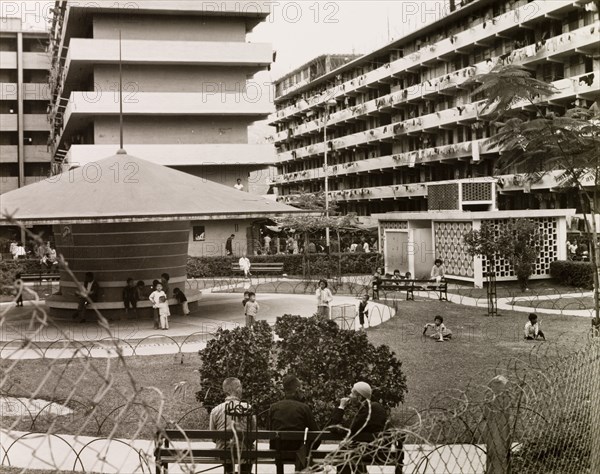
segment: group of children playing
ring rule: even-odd
[[[429,330],[433,330],[428,336],[437,342],[449,341],[452,337],[452,331],[444,325],[444,318],[439,314],[434,317],[434,322],[425,324],[423,330],[423,336],[426,336]],[[530,313],[524,329],[524,340],[546,340],[544,333],[540,328],[537,315],[534,313]],[[364,294],[360,301],[358,308],[358,313],[360,326],[360,330],[364,330],[365,317],[368,319],[368,311],[367,307],[370,298],[368,294]]]
[[[169,287],[168,283],[170,278],[168,274],[165,273],[161,275],[161,280],[154,280],[152,284],[150,294],[148,295],[144,281],[139,281],[135,284],[133,278],[128,278],[126,287],[123,290],[123,301],[126,312],[132,311],[137,312],[137,302],[142,301],[148,298],[152,304],[154,321],[154,329],[168,330],[170,313],[168,301]],[[190,313],[186,296],[179,288],[173,288],[173,296],[182,307],[182,311],[185,316],[189,315]]]

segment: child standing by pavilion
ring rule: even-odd
[[[169,330],[168,318],[170,314],[168,302],[166,296],[160,296],[159,301],[158,310],[159,308],[160,324],[160,329],[165,330]]]
[[[163,289],[162,285],[158,280],[154,280],[153,284],[154,290],[150,295],[149,299],[152,303],[153,307],[154,325],[154,329],[160,329],[160,298],[164,297],[166,301],[166,295]],[[168,310],[168,304],[167,306],[167,312]]]

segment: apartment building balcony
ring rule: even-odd
[[[51,58],[49,53],[31,52],[23,52],[23,69],[44,70],[50,70]]]
[[[24,161],[27,163],[37,163],[50,162],[50,155],[46,145],[24,145]],[[18,163],[18,145],[0,145],[0,163]]]
[[[327,145],[331,151],[350,148],[375,141],[389,141],[399,135],[408,135],[458,124],[472,123],[485,117],[491,110],[484,110],[485,101],[480,101],[451,108],[434,113],[352,134],[339,138],[334,138],[326,143],[322,142],[280,153],[279,160],[284,161],[304,158],[316,155],[323,154]],[[577,98],[593,99],[597,97],[597,93],[600,83],[599,74],[587,73],[581,75],[552,82],[557,91],[553,96],[537,102],[567,102]],[[518,103],[512,108],[523,108],[531,105],[526,103]]]
[[[332,165],[327,168],[327,174],[330,178],[335,177],[380,171],[388,169],[395,169],[401,167],[413,167],[417,164],[466,159],[476,159],[479,154],[496,152],[497,148],[488,146],[487,138],[455,144],[429,148],[410,152],[390,155]],[[274,177],[274,183],[279,184],[284,184],[317,180],[321,180],[326,176],[322,167],[313,169],[281,174]]]
[[[463,53],[477,43],[484,42],[515,28],[524,27],[531,28],[531,23],[550,16],[557,16],[571,8],[574,2],[561,0],[548,2],[539,2],[535,4],[535,8],[528,4],[494,18],[494,19],[479,24],[457,34],[425,47],[407,56],[386,64],[365,74],[325,90],[306,101],[301,99],[293,106],[281,110],[275,115],[276,119],[280,119],[310,107],[321,105],[332,98],[338,98],[370,85],[388,81],[392,76],[434,61],[438,61],[444,57]],[[285,90],[281,96],[276,98],[276,102],[293,93],[306,84],[299,83]]]
[[[258,70],[268,67],[273,61],[273,50],[271,45],[267,43],[184,41],[123,40],[121,46],[122,63],[131,65],[158,64],[166,66],[187,65],[223,66],[230,67],[236,66]],[[92,73],[94,64],[119,64],[119,41],[106,39],[90,39],[74,38],[70,41],[68,53],[64,65],[64,72],[60,82],[73,83],[75,75],[78,79],[87,73]],[[76,63],[75,71],[70,67]]]
[[[600,30],[600,21],[595,23],[555,37],[546,41],[543,45],[537,44],[518,49],[502,59],[493,57],[491,61],[483,61],[474,65],[426,81],[349,108],[330,114],[327,125],[333,125],[380,112],[390,112],[394,106],[414,100],[449,92],[454,89],[459,88],[474,76],[487,73],[500,61],[506,64],[511,64],[528,66],[543,62],[554,60],[559,57],[568,56],[577,51],[590,53],[598,49],[600,45],[600,34],[592,34]],[[292,137],[299,137],[306,134],[314,133],[323,127],[323,119],[316,119],[291,128],[291,137],[290,130],[284,130],[271,136],[271,141],[276,144],[280,143]],[[278,112],[270,117],[271,123],[277,123],[285,118]],[[303,108],[294,107],[290,115],[299,114],[310,107],[307,105]]]
[[[260,144],[131,144],[127,143],[126,148],[129,155],[136,156],[155,163],[167,166],[208,166],[223,165],[227,166],[246,165],[266,166],[275,164],[276,158],[275,152],[272,146]],[[95,145],[72,145],[68,151],[64,160],[65,164],[83,166],[90,162],[94,162],[114,154],[119,145]]]
[[[25,114],[23,118],[24,131],[49,131],[49,126],[46,114]],[[0,128],[3,132],[18,131],[18,114],[0,114]]]
[[[274,109],[268,94],[249,94],[193,93],[140,92],[138,93],[124,93],[123,106],[123,115],[154,116],[239,116],[252,117],[258,120],[268,115]],[[56,107],[52,119],[53,128],[56,135],[55,142],[60,149],[61,140],[66,132],[72,131],[79,118],[94,117],[102,115],[119,115],[119,98],[117,92],[88,91],[90,92],[72,92],[65,105],[61,106],[62,112],[57,112]]]
[[[206,16],[240,17],[245,19],[247,31],[250,31],[270,14],[272,0],[263,0],[255,1],[249,0],[206,1],[188,0],[175,2],[166,0],[145,0],[134,2],[122,1],[100,2],[68,2],[64,0],[60,0],[56,2],[51,34],[51,38],[54,44],[52,51],[53,63],[57,64],[66,56],[65,49],[65,40],[77,36],[74,32],[85,22],[89,20],[89,16],[95,12],[121,14],[127,15],[127,9],[136,14],[157,14],[162,15],[179,14]]]

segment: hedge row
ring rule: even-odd
[[[376,267],[382,264],[382,254],[370,253],[340,253],[331,255],[319,254],[309,254],[306,258],[303,254],[289,255],[255,256],[249,257],[252,263],[283,263],[283,273],[290,275],[307,275],[316,276],[332,274],[337,274],[339,265],[341,265],[341,275],[362,274],[372,274]],[[198,278],[217,277],[227,277],[231,276],[232,263],[237,264],[239,257],[218,257],[189,257],[187,264],[188,277]]]
[[[591,262],[561,261],[553,261],[550,266],[550,270],[551,276],[563,284],[581,288],[593,289],[593,268]]]
[[[12,289],[16,275],[20,273],[23,274],[38,274],[41,270],[41,266],[39,260],[35,259],[26,259],[14,260],[4,260],[0,261],[0,294],[11,294],[13,290]],[[49,271],[43,268],[42,272],[46,273]]]

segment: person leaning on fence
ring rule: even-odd
[[[321,279],[318,284],[318,287],[316,291],[317,303],[317,314],[321,316],[329,317],[330,304],[333,299],[331,291],[328,287],[327,280]]]
[[[537,315],[534,313],[530,313],[528,317],[528,321],[525,325],[524,332],[524,339],[529,340],[535,340],[539,339],[546,340],[545,336],[542,330],[540,329]]]
[[[310,431],[319,431],[310,407],[304,401],[301,387],[301,382],[293,374],[288,374],[283,378],[282,382],[284,393],[284,399],[274,403],[270,406],[268,415],[269,429],[273,431],[305,431],[306,428]],[[284,451],[298,451],[304,443],[303,440],[288,440],[284,441],[270,440],[270,449],[280,449]],[[306,467],[305,463],[305,459],[300,459],[297,455],[294,459],[296,462],[296,471],[300,471]],[[317,449],[320,444],[320,440],[315,440],[310,447],[311,450]]]
[[[355,415],[350,424],[349,430],[351,437],[360,434],[376,434],[384,431],[387,420],[387,413],[384,407],[377,402],[371,401],[372,393],[372,389],[368,383],[360,381],[354,384],[350,395],[341,399],[339,405],[334,411],[330,421],[330,425],[339,425],[343,422],[346,409],[350,404],[357,406],[358,410]],[[367,474],[367,469],[363,462],[359,459],[352,461],[338,468],[338,473],[345,474]],[[346,435],[348,430],[343,428],[332,426],[329,430]]]
[[[248,403],[241,401],[242,391],[242,385],[239,379],[231,377],[225,379],[222,387],[226,397],[224,402],[218,405],[211,410],[209,418],[209,430],[214,431],[235,431],[236,435],[236,439],[240,441],[240,446],[225,440],[215,440],[216,448],[221,450],[230,449],[232,455],[224,462],[225,473],[230,474],[234,473],[233,464],[238,462],[236,452],[238,447],[251,448],[253,443],[243,439],[246,432],[254,431],[256,427],[256,417],[252,413],[252,408]],[[252,473],[252,464],[242,462],[240,472],[246,474]]]

